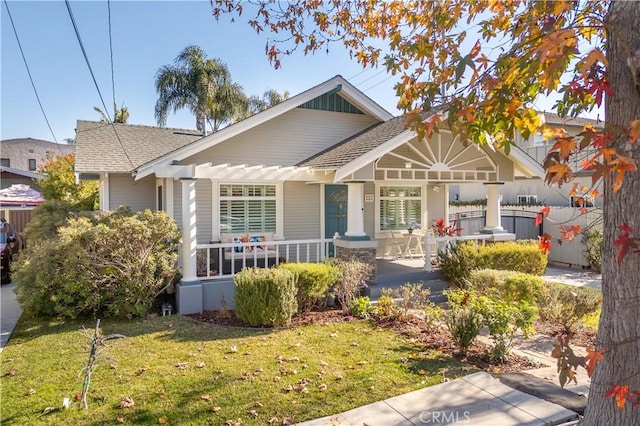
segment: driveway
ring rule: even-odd
[[[16,286],[14,282],[1,286],[0,295],[0,328],[1,332],[0,339],[0,353],[7,343],[13,330],[17,323],[22,311],[17,302],[14,290]]]

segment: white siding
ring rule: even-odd
[[[182,161],[181,164],[203,163],[213,161],[217,164],[226,163],[256,165],[294,165],[331,146],[371,126],[377,122],[374,118],[366,115],[331,112],[297,108],[276,118]]]
[[[321,208],[320,203],[320,185],[312,185],[301,182],[285,182],[284,187],[284,238],[289,240],[298,239],[309,239],[322,238],[321,233],[320,212]]]
[[[120,206],[128,206],[135,212],[147,209],[155,210],[156,188],[156,181],[154,176],[149,176],[137,181],[129,174],[109,174],[109,209],[112,210],[116,209]]]
[[[426,209],[427,217],[427,222],[422,224],[423,229],[429,229],[433,220],[445,217],[446,210],[446,192],[445,185],[440,184],[438,193],[434,191],[434,185],[427,185],[426,189],[427,203]]]
[[[177,224],[179,229],[182,230],[182,185],[179,180],[175,180],[173,185],[174,189],[173,191],[174,203],[174,219]]]
[[[200,179],[196,183],[196,208],[197,230],[197,241],[200,243],[209,243],[212,239],[212,181]]]

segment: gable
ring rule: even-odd
[[[298,108],[318,110],[354,114],[364,114],[361,110],[345,99],[340,96],[336,93],[326,93],[311,100],[299,106]]]

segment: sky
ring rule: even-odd
[[[190,44],[201,46],[209,57],[221,59],[229,68],[233,81],[242,85],[248,95],[260,95],[267,90],[287,91],[293,96],[334,76],[340,74],[391,113],[397,115],[394,81],[382,68],[364,69],[349,57],[342,45],[334,43],[329,52],[305,56],[300,51],[283,59],[281,68],[276,71],[268,61],[264,50],[268,34],[257,35],[246,22],[248,17],[237,18],[233,24],[227,15],[217,21],[213,18],[209,1],[136,1],[112,0],[110,6],[116,104],[126,106],[130,112],[129,123],[155,126],[154,108],[158,97],[153,83],[156,72],[163,65],[171,64],[180,51]],[[54,134],[49,129],[34,92],[4,2],[1,6],[1,29],[0,136],[2,140],[27,137],[60,142],[75,137],[76,120],[100,120],[93,106],[105,109],[83,56],[65,2],[60,0],[45,1],[7,1],[35,86]],[[108,5],[106,1],[71,1],[70,5],[99,88],[110,115],[113,110],[113,97],[109,42]],[[195,128],[195,120],[188,108],[168,115],[167,127]],[[542,101],[535,104],[539,109],[549,109],[553,103]]]

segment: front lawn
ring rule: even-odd
[[[101,334],[125,334],[127,338],[110,340],[104,354],[112,358],[102,360],[91,378],[87,411],[73,398],[82,391],[81,369],[86,365],[90,340],[81,332],[83,325],[91,335],[95,323],[90,320],[61,322],[22,318],[2,354],[1,424],[72,424],[76,425],[159,424],[221,425],[231,420],[233,424],[282,424],[286,417],[291,423],[333,414],[441,382],[444,370],[448,379],[467,374],[473,369],[438,351],[427,351],[415,340],[364,321],[318,324],[288,329],[252,329],[216,326],[176,315],[133,321],[102,321]],[[133,408],[120,408],[121,400],[128,397],[134,401]],[[65,410],[61,408],[64,397],[72,398],[72,406]]]

